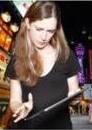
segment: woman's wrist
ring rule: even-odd
[[[20,107],[22,104],[22,102],[17,101],[13,101],[11,102],[10,103],[10,108],[13,113],[15,113],[15,112],[19,106]]]

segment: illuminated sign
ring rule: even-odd
[[[37,0],[13,0],[13,2],[19,11],[23,18],[25,14],[29,7],[29,5],[30,7],[32,3],[36,1]]]

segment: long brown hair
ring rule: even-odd
[[[31,43],[30,42],[28,38],[28,30],[25,24],[25,18],[28,18],[30,23],[30,24],[35,21],[37,20],[41,20],[45,18],[54,17],[57,19],[57,29],[55,33],[50,42],[50,43],[53,47],[57,49],[58,53],[58,59],[61,59],[62,62],[65,62],[69,55],[69,49],[67,45],[67,43],[63,30],[61,23],[61,16],[60,11],[58,7],[55,2],[43,1],[36,1],[28,10],[26,14],[21,23],[20,29],[16,37],[15,44],[15,49],[16,59],[15,66],[16,74],[21,81],[24,81],[31,86],[35,86],[42,72],[42,66],[41,59],[35,48],[33,44]]]

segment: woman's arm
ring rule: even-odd
[[[69,89],[68,96],[69,96],[76,93],[76,92],[80,91],[79,83],[77,75],[75,75],[73,76],[68,78],[67,80]]]
[[[10,80],[10,107],[13,113],[15,112],[20,105],[21,103],[22,105],[22,92],[20,82],[17,80],[12,80],[14,79]]]
[[[33,98],[31,93],[28,94],[28,101],[26,102],[22,102],[22,94],[21,85],[19,81],[17,80],[11,80],[10,83],[11,87],[10,96],[10,107],[13,113],[13,117],[15,118],[14,122],[16,122],[20,121],[20,120],[25,118],[33,108]]]

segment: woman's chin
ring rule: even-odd
[[[43,49],[49,44],[45,44],[47,45],[36,46],[37,49]]]

